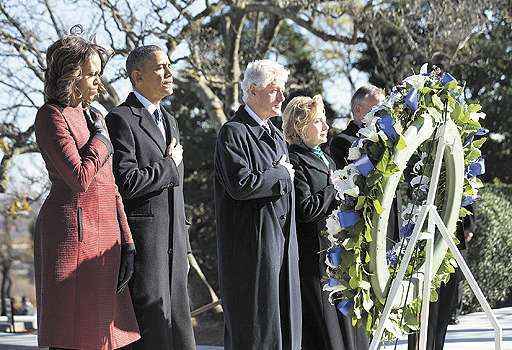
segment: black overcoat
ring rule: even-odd
[[[192,327],[187,286],[188,263],[187,254],[190,248],[185,218],[183,192],[183,161],[177,168],[173,161],[164,157],[167,146],[174,136],[179,142],[179,133],[176,120],[161,108],[167,131],[167,145],[152,116],[132,93],[130,93],[126,101],[111,111],[107,116],[107,124],[114,149],[114,173],[124,204],[126,213],[137,251],[135,259],[135,271],[129,285],[136,315],[142,337],[140,341],[132,345],[133,349],[142,349],[151,350],[162,349],[182,350],[195,349],[195,345]]]
[[[293,184],[285,167],[277,163],[281,157],[288,154],[282,133],[270,122],[271,134],[264,130],[241,106],[230,121],[224,124],[219,133],[215,153],[215,190],[220,288],[223,302],[225,323],[225,350],[299,350],[301,341],[301,311],[297,243],[294,215]]]
[[[290,159],[295,169],[296,216],[299,251],[299,264],[303,315],[302,350],[362,350],[368,348],[368,339],[362,330],[357,330],[352,327],[350,318],[339,313],[334,306],[329,303],[327,293],[322,291],[322,276],[326,273],[325,260],[325,252],[330,245],[326,237],[321,236],[321,232],[325,229],[327,217],[336,206],[336,191],[330,180],[330,172],[335,170],[335,162],[326,154],[329,165],[325,164],[319,156],[315,155],[311,149],[303,145],[292,144],[289,148]]]

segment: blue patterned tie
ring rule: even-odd
[[[162,121],[161,115],[158,109],[157,109],[153,112],[153,116],[157,125],[158,127]]]

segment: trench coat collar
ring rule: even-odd
[[[251,133],[259,140],[263,137],[268,134],[264,128],[264,127],[257,123],[255,119],[249,115],[245,108],[245,105],[241,105],[237,111],[236,114],[244,124],[246,124]],[[280,141],[284,141],[284,137],[281,131],[272,123],[270,119],[268,119],[267,122],[270,129],[274,137],[268,136],[271,138],[276,138],[280,140]]]
[[[155,143],[164,155],[167,147],[164,139],[160,130],[154,120],[152,115],[149,112],[142,104],[132,91],[128,96],[125,103],[128,107],[129,106],[133,114],[139,117],[139,124],[142,130],[146,132],[148,135]],[[165,113],[164,114],[168,120],[168,115]],[[168,123],[169,127],[172,124]],[[162,112],[162,109],[159,110]]]
[[[300,144],[293,144],[289,146],[289,151],[294,153],[308,165],[330,176],[330,172],[335,170],[336,167],[334,162],[331,157],[324,152],[325,157],[329,162],[329,167],[316,155],[314,153],[311,148],[307,147],[306,145]]]

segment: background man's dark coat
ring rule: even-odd
[[[336,207],[336,191],[330,180],[330,172],[336,169],[334,161],[326,155],[330,165],[326,164],[306,146],[293,144],[289,148],[290,160],[294,167],[295,171],[296,216],[299,251],[299,262],[301,289],[303,329],[302,350],[359,350],[368,349],[368,339],[363,330],[355,330],[351,324],[351,318],[342,315],[328,300],[328,294],[322,291],[321,277],[326,273],[325,252],[330,246],[328,239],[321,236],[321,232],[326,228],[326,218]]]
[[[299,285],[297,241],[295,228],[293,184],[285,167],[277,163],[281,157],[288,154],[282,133],[270,122],[272,136],[252,118],[242,106],[231,120],[222,127],[218,136],[215,154],[215,192],[219,261],[219,275],[225,322],[225,350],[299,350],[301,337],[301,306]]]
[[[129,286],[142,339],[133,345],[133,349],[144,349],[148,350],[163,349],[181,350],[196,349],[191,322],[187,285],[189,240],[185,220],[183,193],[183,161],[177,168],[173,160],[164,157],[167,146],[174,136],[179,142],[179,133],[176,120],[162,109],[167,132],[167,145],[152,115],[146,110],[132,92],[125,102],[111,111],[107,117],[107,124],[114,149],[114,172],[119,189],[123,199],[128,220],[136,247],[135,270]]]

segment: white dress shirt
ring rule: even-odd
[[[264,120],[257,115],[246,103],[244,107],[246,111],[260,126],[261,126],[270,133],[270,127],[267,119]]]
[[[165,126],[163,120],[163,114],[160,108],[160,104],[154,104],[137,91],[133,90],[134,94],[144,107],[151,115],[154,121],[157,125],[159,129],[160,130],[165,142],[167,142],[166,137],[166,133]],[[160,121],[158,124],[157,122],[154,118],[153,114],[157,109],[159,114],[160,112]]]

